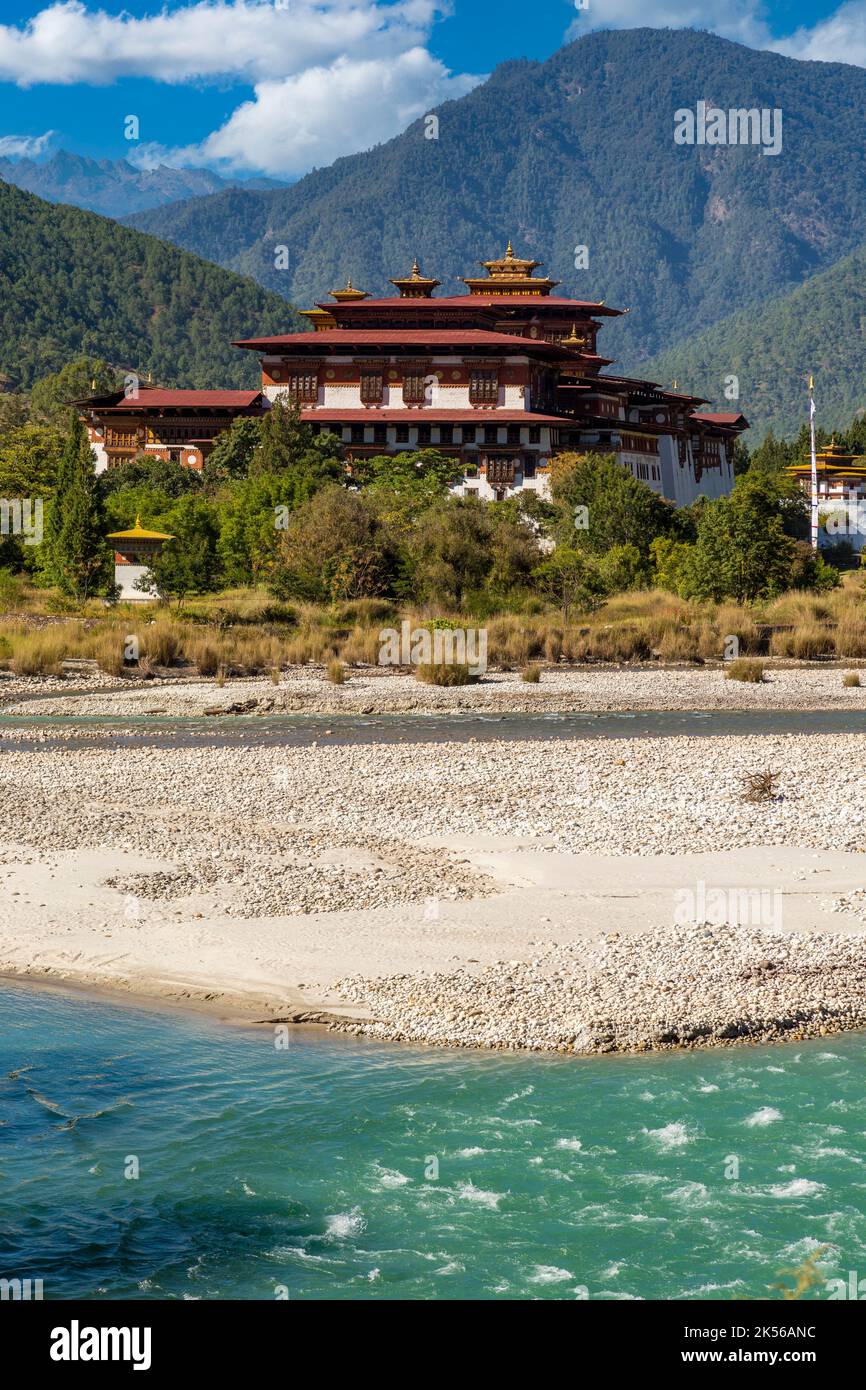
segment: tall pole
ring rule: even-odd
[[[819,519],[818,502],[818,486],[815,429],[815,421],[814,384],[813,377],[810,373],[809,383],[810,403],[810,435],[811,457],[811,541],[813,550],[818,550],[818,523]]]

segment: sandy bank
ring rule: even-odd
[[[0,765],[0,971],[206,1006],[227,1017],[286,1018],[351,1015],[382,1036],[409,1036],[399,1015],[410,995],[429,1002],[428,976],[451,1008],[453,991],[487,968],[540,970],[539,987],[551,972],[530,963],[617,931],[631,953],[629,967],[646,1010],[636,1025],[640,1039],[679,1026],[660,1010],[651,981],[656,932],[671,933],[690,894],[695,920],[737,921],[742,890],[760,895],[741,922],[794,935],[862,934],[866,896],[866,736],[815,736],[345,747],[130,750],[5,749]],[[771,1005],[799,1014],[798,1028],[858,1025],[862,977],[831,955]],[[742,801],[741,777],[769,767],[780,772],[779,798],[762,805]],[[475,1044],[527,1045],[526,1019],[511,1018],[505,1033],[482,1011]],[[417,1036],[445,1042],[439,1017],[431,1017]],[[739,992],[719,1026],[742,1022]],[[707,908],[707,889],[723,893],[722,910]],[[560,1031],[546,1045],[573,1046]],[[744,961],[757,947],[744,941]]]

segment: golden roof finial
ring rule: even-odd
[[[354,301],[364,299],[368,297],[367,293],[355,288],[350,276],[344,289],[331,291],[330,295],[340,303]]]
[[[505,256],[491,261],[481,261],[481,265],[487,272],[487,277],[462,277],[472,294],[495,295],[529,295],[541,297],[548,295],[558,282],[548,279],[535,279],[534,272],[542,263],[534,259],[517,257],[514,252],[513,241],[509,239]]]
[[[408,276],[393,279],[389,281],[399,290],[401,298],[431,298],[434,290],[442,283],[437,280],[422,273],[418,257],[414,257],[411,271]]]

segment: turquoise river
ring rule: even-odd
[[[817,1257],[821,1278],[806,1296],[828,1298],[826,1279],[866,1277],[866,1039],[855,1034],[803,1044],[647,1057],[572,1059],[408,1049],[303,1032],[285,1041],[271,1030],[235,1029],[187,1015],[116,1006],[89,997],[7,983],[0,987],[0,1278],[42,1279],[45,1298],[324,1299],[721,1299],[782,1297],[772,1286],[794,1282],[790,1271]]]

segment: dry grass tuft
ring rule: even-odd
[[[749,683],[764,683],[766,667],[764,662],[749,658],[738,658],[728,664],[725,670],[726,679]]]
[[[468,665],[451,663],[419,664],[415,669],[416,679],[426,684],[444,687],[466,686],[478,683],[479,676],[472,673]]]

